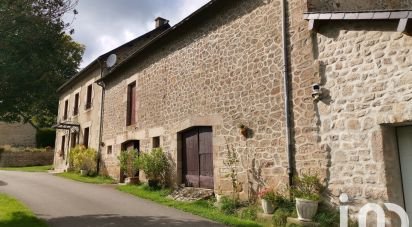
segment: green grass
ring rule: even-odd
[[[104,176],[92,176],[94,177],[88,176],[81,176],[80,174],[71,172],[63,172],[65,173],[61,173],[55,174],[58,176],[69,179],[85,183],[100,184],[112,184],[116,182],[112,179],[112,178]]]
[[[0,194],[0,226],[5,227],[46,227],[47,225],[41,220],[34,216],[32,212],[21,203],[18,201],[4,194]]]
[[[50,165],[46,165],[48,166],[38,166],[20,167],[4,167],[0,168],[0,170],[13,171],[31,172],[46,172],[51,169],[52,169],[52,166]]]
[[[141,198],[150,200],[158,203],[164,205],[171,207],[203,217],[228,225],[232,226],[243,227],[255,227],[262,226],[261,224],[251,221],[238,218],[237,217],[223,214],[220,210],[213,206],[210,202],[206,201],[188,202],[182,202],[173,200],[166,197],[170,192],[169,190],[164,190],[152,191],[148,189],[145,185],[136,186],[126,185],[121,185],[123,186],[118,186],[118,190],[134,195]]]

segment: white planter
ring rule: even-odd
[[[215,194],[216,202],[219,203],[220,203],[223,196],[224,195],[219,194]]]
[[[80,175],[83,176],[87,176],[88,175],[88,171],[86,170],[80,170]]]
[[[261,199],[261,202],[262,208],[265,214],[273,214],[275,210],[275,207],[272,202],[269,201],[265,199]]]
[[[310,200],[296,198],[296,207],[298,215],[298,219],[301,221],[312,221],[312,218],[316,215],[318,207],[318,201],[314,201]]]

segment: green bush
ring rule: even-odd
[[[121,170],[125,172],[125,174],[129,177],[134,177],[136,174],[138,170],[138,166],[137,166],[136,162],[138,158],[138,151],[134,149],[128,149],[130,150],[121,151],[120,155],[118,157],[119,163],[120,161],[120,166]]]
[[[240,210],[239,217],[243,219],[250,220],[254,221],[258,219],[257,218],[258,208],[255,206],[250,206]]]
[[[221,199],[220,204],[220,208],[223,213],[227,215],[233,215],[236,213],[237,209],[239,206],[239,201],[236,199],[231,198],[224,196]]]
[[[300,177],[295,177],[294,180],[294,184],[291,189],[292,195],[296,198],[305,199],[315,201],[319,201],[320,199],[321,194],[324,190],[324,186],[320,183],[318,176],[314,175],[308,175],[304,174]]]
[[[56,133],[55,129],[49,128],[40,128],[42,129],[38,129],[36,133],[36,143],[37,147],[54,147],[55,145]]]
[[[166,185],[166,177],[169,167],[169,162],[166,155],[162,150],[161,148],[156,148],[151,151],[152,152],[143,153],[140,155],[136,162],[136,166],[145,173],[146,178],[150,181],[154,181],[159,182],[163,185]]]
[[[85,146],[81,145],[79,145],[72,149],[71,150],[69,156],[69,168],[75,171],[86,170],[89,172],[89,175],[92,175],[96,173],[97,163],[97,153],[94,149],[90,148],[86,148]]]

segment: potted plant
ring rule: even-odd
[[[221,187],[219,184],[218,189],[214,194],[215,194],[216,202],[219,204],[221,202],[223,194],[222,193]]]
[[[125,183],[128,184],[135,184],[139,183],[139,177],[137,176],[138,170],[137,165],[136,167],[135,163],[138,158],[138,151],[134,149],[128,149],[130,150],[122,151],[118,157],[119,163],[120,161],[120,169],[126,174]]]
[[[312,221],[312,218],[317,214],[318,204],[320,200],[321,196],[320,196],[324,189],[323,185],[320,182],[319,178],[316,176],[306,175],[304,174],[300,177],[295,177],[294,184],[291,188],[291,191],[296,200],[296,207],[298,215],[298,219],[302,221]]]
[[[141,154],[136,161],[135,165],[139,169],[143,171],[148,181],[149,187],[154,188],[158,187],[160,183],[161,184],[165,185],[166,181],[166,175],[169,168],[169,163],[167,158],[165,154],[161,148],[154,148],[149,152]]]
[[[265,189],[260,192],[259,193],[259,197],[261,198],[261,202],[262,208],[265,214],[273,214],[275,210],[276,206],[275,205],[275,201],[277,196],[274,190],[272,189]]]
[[[95,173],[97,165],[97,153],[94,149],[88,148],[82,145],[78,146],[77,146],[70,151],[69,158],[69,169],[76,170],[74,171],[80,172],[80,175],[83,176],[91,175]]]

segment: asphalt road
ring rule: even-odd
[[[0,191],[10,195],[18,199],[24,203],[39,217],[47,221],[50,227],[107,227],[162,226],[194,226],[198,227],[207,226],[223,226],[208,220],[171,208],[160,205],[146,200],[140,199],[116,190],[113,186],[95,185],[72,181],[51,175],[47,173],[32,173],[22,172],[0,171]]]

